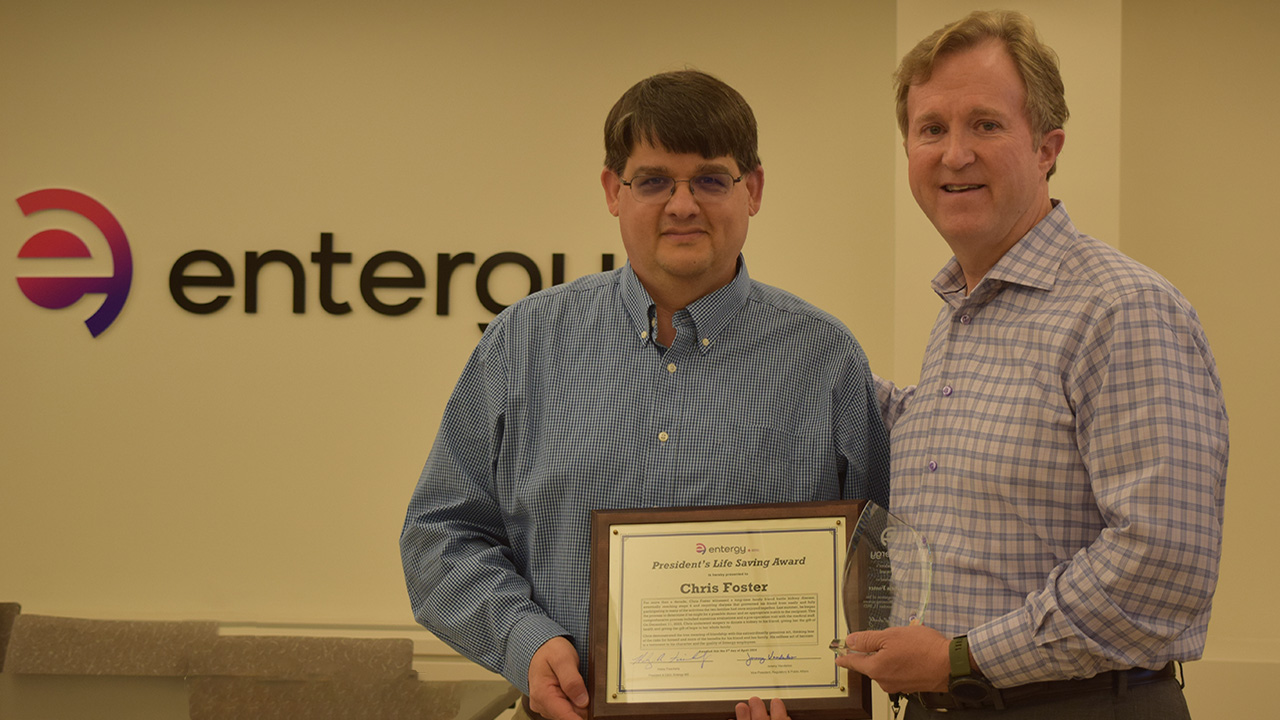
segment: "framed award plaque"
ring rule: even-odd
[[[865,594],[865,574],[855,570],[846,577],[847,548],[865,501],[824,502],[745,506],[593,511],[592,518],[589,685],[592,717],[625,720],[658,717],[692,720],[725,720],[734,716],[734,705],[752,696],[783,699],[793,720],[870,718],[871,680],[834,664],[832,642],[848,633],[848,612]]]

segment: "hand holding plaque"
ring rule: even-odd
[[[893,626],[921,624],[929,599],[932,575],[931,551],[925,538],[912,527],[879,505],[868,502],[864,507],[849,541],[843,576],[843,602],[847,634],[863,630],[878,630]],[[831,649],[840,654],[856,652],[845,645],[843,637],[831,641]]]

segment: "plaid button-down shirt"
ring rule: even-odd
[[[1202,654],[1219,567],[1228,447],[1227,417],[1213,357],[1192,305],[1164,278],[1097,240],[1077,233],[1061,203],[1002,258],[967,298],[964,277],[954,257],[932,283],[945,304],[931,333],[918,386],[895,390],[881,380],[880,393],[892,431],[892,508],[925,535],[936,555],[932,596],[923,622],[951,636],[967,633],[979,668],[998,686],[1093,675],[1099,672],[1197,658]]]

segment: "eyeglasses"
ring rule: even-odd
[[[677,184],[683,182],[688,184],[690,192],[703,202],[719,202],[729,195],[735,185],[741,181],[743,176],[734,177],[727,173],[709,173],[695,176],[687,180],[676,180],[670,177],[655,175],[635,175],[630,181],[622,180],[622,184],[629,187],[634,198],[639,202],[651,204],[665,203],[674,195]]]

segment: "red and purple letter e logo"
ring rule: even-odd
[[[99,202],[79,192],[63,189],[44,189],[27,194],[16,200],[25,217],[45,210],[65,210],[80,214],[93,223],[103,235],[112,254],[112,275],[104,277],[91,276],[73,277],[18,277],[17,281],[23,294],[36,305],[50,309],[63,309],[75,303],[87,294],[105,294],[102,306],[84,323],[95,338],[111,325],[121,312],[130,290],[133,266],[129,244],[122,227],[112,214]],[[40,232],[28,239],[19,252],[18,258],[87,258],[92,256],[85,243],[74,234],[65,230],[49,229]]]

